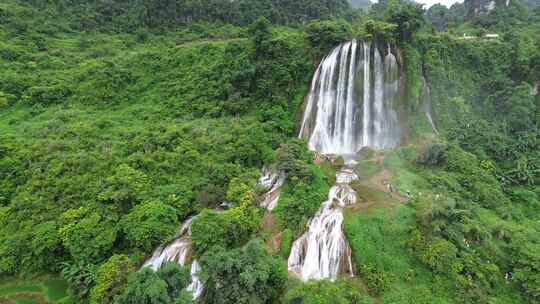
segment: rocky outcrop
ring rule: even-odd
[[[349,0],[350,3],[353,8],[358,8],[362,9],[369,8],[372,4],[373,3],[369,0]]]
[[[510,6],[513,0],[465,0],[465,5],[467,9],[469,18],[474,18],[486,15],[490,13],[497,7],[501,7],[501,6],[505,7]]]

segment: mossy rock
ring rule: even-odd
[[[370,159],[374,157],[375,157],[376,153],[377,152],[373,149],[369,147],[366,146],[362,148],[358,153],[361,159]]]

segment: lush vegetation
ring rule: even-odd
[[[461,3],[448,8],[436,4],[427,10],[409,1],[380,0],[367,10],[352,10],[345,1],[249,1],[156,1],[3,0],[0,4],[0,267],[0,302],[26,303],[190,303],[189,269],[167,263],[159,271],[139,267],[155,247],[171,241],[181,222],[197,214],[191,227],[194,255],[202,266],[201,278],[205,285],[203,303],[538,303],[540,299],[539,179],[540,165],[538,89],[540,81],[540,11],[527,8],[528,1],[499,6],[491,13],[475,18]],[[352,38],[373,40],[396,47],[406,81],[409,134],[403,148],[385,154],[365,153],[355,188],[370,207],[346,210],[344,230],[352,247],[357,278],[303,283],[287,277],[286,259],[291,244],[328,195],[338,164],[316,163],[305,142],[296,138],[298,123],[311,76],[321,58],[335,45]],[[255,184],[264,165],[287,174],[277,209],[272,212],[272,233],[263,232],[268,214],[259,205],[261,190]],[[393,173],[390,177],[399,194],[412,196],[405,206],[368,182],[383,169]],[[433,134],[422,112],[423,77],[430,89],[435,123],[440,134]],[[268,238],[279,235],[279,250],[268,250]],[[226,211],[215,211],[224,201],[231,204]],[[498,34],[497,38],[487,39],[484,34]]]
[[[23,280],[8,278],[4,278],[0,279],[0,302],[5,303],[62,303],[66,304],[75,303],[74,299],[71,298],[68,293],[68,283],[64,280],[60,278],[51,276],[45,276],[43,277],[36,277],[31,279]]]

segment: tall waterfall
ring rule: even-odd
[[[367,42],[358,42],[354,40],[342,44],[335,48],[323,59],[315,73],[311,84],[311,88],[306,102],[304,115],[299,136],[308,139],[309,148],[326,154],[354,154],[364,146],[368,146],[378,149],[387,149],[396,147],[400,141],[400,136],[396,103],[399,99],[401,86],[400,71],[396,58],[389,45],[384,56],[377,45]]]
[[[308,139],[309,149],[325,154],[334,154],[347,156],[356,154],[362,147],[367,146],[377,149],[389,149],[398,146],[401,138],[397,107],[402,89],[398,63],[389,45],[382,52],[376,44],[354,40],[342,44],[335,48],[323,59],[315,73],[311,85],[311,89],[307,97],[299,137]],[[341,274],[354,275],[351,250],[342,229],[343,221],[342,208],[356,203],[357,194],[349,184],[357,177],[350,162],[337,173],[336,183],[331,189],[327,200],[308,224],[307,231],[294,242],[288,260],[288,268],[290,273],[304,280],[315,279],[327,279],[334,280]]]

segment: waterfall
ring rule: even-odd
[[[349,183],[358,178],[351,169],[343,169],[337,173],[337,183],[330,190],[328,199],[322,206],[308,224],[308,230],[299,238],[293,243],[290,255],[288,259],[288,268],[290,272],[304,280],[315,279],[326,279],[335,280],[341,274],[346,274],[353,275],[353,270],[350,247],[342,230],[343,216],[341,207],[356,204],[356,192],[350,187]]]
[[[149,259],[144,263],[142,267],[149,267],[156,271],[166,262],[174,261],[183,266],[188,265],[191,261],[191,273],[192,281],[186,289],[192,293],[194,301],[201,296],[203,291],[203,285],[196,274],[200,271],[200,266],[197,260],[192,260],[193,251],[190,233],[190,227],[194,217],[191,217],[184,222],[177,233],[174,241],[165,247],[161,246],[157,248]]]
[[[257,186],[263,187],[268,191],[262,195],[261,202],[261,206],[266,208],[267,210],[272,211],[276,207],[279,200],[281,189],[284,183],[286,178],[285,174],[281,173],[276,173],[271,169],[264,167],[262,171],[262,174],[258,181]]]
[[[196,217],[192,217],[183,222],[174,239],[168,246],[161,246],[156,249],[148,260],[144,262],[143,267],[149,267],[156,271],[166,262],[174,261],[183,266],[190,265],[190,271],[192,280],[186,289],[191,292],[195,301],[203,294],[203,284],[197,275],[201,271],[201,267],[197,260],[193,259],[193,249],[190,229],[192,221]],[[281,188],[285,181],[286,175],[280,172],[275,171],[265,167],[262,171],[262,174],[258,181],[257,185],[266,188],[267,192],[262,195],[261,205],[271,211],[276,207],[279,199]]]
[[[426,80],[423,76],[422,78],[422,82],[423,86],[422,90],[421,101],[422,102],[421,107],[422,110],[425,114],[427,119],[431,126],[434,133],[438,135],[439,133],[434,122],[433,117],[432,101],[431,96],[430,89]]]
[[[358,42],[354,40],[342,44],[335,48],[322,60],[313,77],[310,91],[307,98],[299,136],[308,139],[308,145],[310,149],[326,154],[337,154],[341,155],[354,154],[364,146],[369,146],[376,149],[388,149],[396,147],[400,141],[400,136],[397,113],[395,109],[398,102],[401,82],[398,63],[389,45],[385,57],[377,45],[367,42]]]
[[[355,154],[363,147],[367,146],[377,149],[390,149],[399,145],[401,136],[398,113],[395,108],[400,104],[402,84],[398,62],[389,44],[384,54],[376,43],[360,42],[354,40],[337,46],[322,60],[313,77],[310,91],[306,99],[303,118],[300,129],[299,137],[307,139],[309,149],[325,154],[335,154],[349,157]],[[330,190],[328,198],[308,224],[306,232],[294,241],[288,261],[288,269],[291,274],[304,280],[315,279],[326,279],[335,280],[342,274],[354,275],[351,249],[342,230],[343,220],[342,208],[356,203],[357,194],[349,184],[357,178],[353,170],[352,162],[336,173],[336,183]]]

